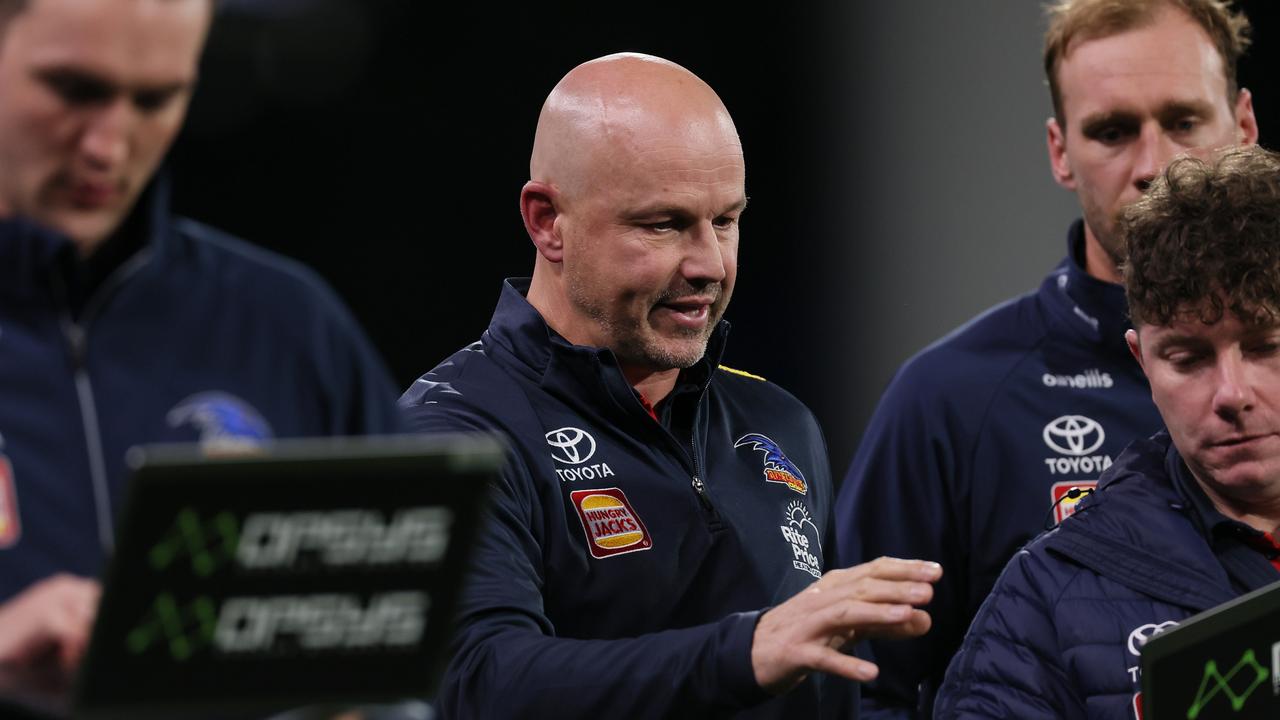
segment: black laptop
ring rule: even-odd
[[[1280,717],[1280,583],[1275,583],[1192,617],[1173,628],[1152,637],[1141,650],[1143,720],[1275,720]]]
[[[134,473],[90,644],[76,683],[72,713],[85,718],[210,717],[262,717],[287,708],[318,704],[383,702],[430,695],[447,660],[451,622],[487,487],[505,461],[502,443],[484,435],[285,441],[244,453],[212,458],[194,446],[153,446],[133,449],[128,457]]]

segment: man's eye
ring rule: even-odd
[[[729,229],[735,226],[738,221],[735,217],[723,216],[715,219],[713,223],[717,229]]]
[[[44,78],[45,84],[66,103],[72,105],[85,105],[102,103],[109,101],[114,94],[114,90],[106,84],[92,79],[68,75],[51,75]]]
[[[137,108],[145,112],[149,112],[159,110],[171,102],[178,93],[172,90],[161,90],[159,91],[145,91],[137,93],[134,97],[134,103]]]
[[[1110,145],[1119,143],[1129,135],[1128,131],[1124,128],[1115,126],[1109,126],[1096,130],[1091,137],[1099,142]]]
[[[1201,361],[1204,357],[1198,353],[1186,352],[1176,352],[1167,356],[1166,359],[1174,368],[1180,371],[1185,371],[1195,368]]]

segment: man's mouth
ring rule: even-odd
[[[120,192],[118,183],[107,182],[81,181],[71,183],[68,187],[68,196],[72,205],[79,209],[89,210],[102,208],[113,204]]]
[[[706,325],[714,298],[686,298],[677,300],[658,303],[657,308],[667,314],[679,325],[692,328],[700,328]]]

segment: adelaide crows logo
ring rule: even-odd
[[[788,458],[773,440],[759,433],[750,433],[736,440],[734,447],[751,446],[751,449],[764,453],[764,465],[763,470],[766,481],[784,484],[792,490],[803,495],[807,493],[807,484],[800,469]]]
[[[257,410],[241,399],[224,392],[210,391],[190,396],[168,412],[167,421],[171,427],[191,426],[199,435],[199,443],[205,451],[237,450],[256,447],[273,437],[274,433],[268,423]]]

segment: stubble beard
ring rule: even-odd
[[[716,298],[710,307],[706,324],[700,329],[677,328],[675,334],[659,334],[648,322],[650,312],[660,303],[691,295],[707,294],[688,286],[666,290],[650,302],[643,317],[614,316],[604,303],[599,302],[576,278],[569,278],[567,285],[570,302],[594,321],[600,328],[609,348],[623,365],[648,368],[657,371],[690,368],[704,357],[710,338],[723,314],[726,299],[722,292],[722,286],[716,282],[713,292]]]

